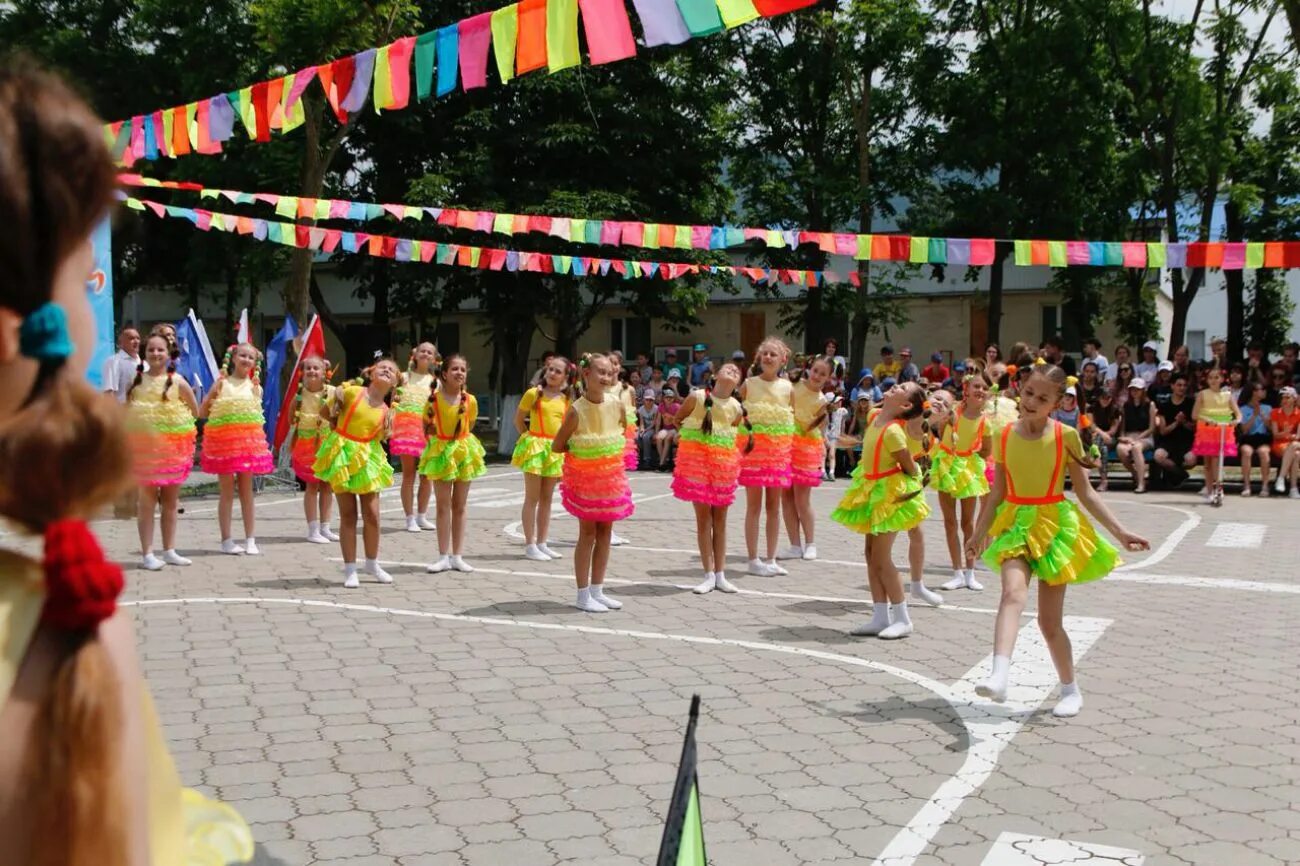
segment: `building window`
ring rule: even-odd
[[[460,352],[460,322],[440,322],[436,331],[436,346],[440,355],[445,356]]]
[[[1043,305],[1041,309],[1041,340],[1045,341],[1051,337],[1060,336],[1061,329],[1060,324],[1060,315],[1061,309],[1059,305]]]
[[[1058,336],[1067,351],[1076,351],[1081,347],[1083,336],[1080,328],[1081,316],[1061,305],[1043,305],[1041,309],[1042,325],[1042,340],[1046,341],[1049,337]]]
[[[1190,330],[1186,332],[1186,344],[1189,350],[1189,354],[1190,360],[1197,361],[1202,361],[1206,359],[1206,332],[1203,330]]]
[[[611,318],[610,323],[610,345],[612,349],[621,351],[625,359],[633,359],[639,354],[649,354],[651,346],[650,332],[650,319],[642,317],[630,317],[626,318]]]

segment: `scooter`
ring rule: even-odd
[[[1210,492],[1210,506],[1217,508],[1222,506],[1223,496],[1223,478],[1227,425],[1218,423],[1219,434],[1218,472],[1214,485]]]

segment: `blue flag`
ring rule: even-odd
[[[281,378],[288,352],[293,339],[298,333],[298,328],[292,316],[286,314],[285,323],[270,341],[265,350],[265,375],[263,381],[263,406],[267,441],[273,441],[281,404]]]
[[[215,383],[217,371],[215,361],[208,343],[207,336],[191,309],[187,317],[175,323],[178,347],[181,354],[177,361],[177,371],[193,389],[197,400],[201,401],[206,393]]]

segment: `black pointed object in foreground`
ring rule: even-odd
[[[700,698],[697,693],[692,698],[683,748],[657,861],[657,866],[707,866],[698,793],[696,727],[699,715]]]

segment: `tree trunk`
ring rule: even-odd
[[[1244,270],[1239,269],[1225,270],[1223,272],[1225,281],[1227,298],[1227,323],[1226,327],[1227,351],[1227,359],[1231,362],[1239,360],[1244,357],[1246,339]],[[1225,208],[1225,217],[1228,241],[1243,241],[1245,236],[1244,218],[1240,207],[1229,195]]]
[[[236,269],[228,265],[225,269],[226,282],[224,327],[221,338],[220,345],[214,348],[214,352],[219,355],[233,340],[237,323],[235,308],[237,301],[238,275]]]
[[[300,174],[299,196],[319,199],[323,190],[324,179],[333,160],[349,131],[349,124],[343,124],[326,143],[322,144],[322,129],[326,111],[330,110],[323,94],[310,89],[303,96],[305,141]],[[307,322],[311,287],[311,280],[314,250],[295,248],[291,254],[289,276],[284,289],[285,309],[299,322]],[[300,219],[297,224],[314,225],[314,219]]]
[[[1296,50],[1300,52],[1300,0],[1282,0],[1283,5],[1287,16],[1290,27],[1292,41]]]
[[[861,72],[859,85],[861,89],[859,101],[854,114],[858,154],[858,212],[859,234],[871,235],[874,221],[874,209],[870,192],[871,174],[871,112],[875,66],[865,65]],[[869,309],[871,265],[870,258],[857,261],[858,284],[856,292],[856,304],[851,326],[848,360],[853,376],[865,366],[865,350],[867,338],[872,328],[872,320]]]
[[[340,341],[344,340],[346,329],[344,325],[333,313],[324,297],[314,273],[308,273],[309,297],[317,312],[324,326],[334,333]],[[299,323],[305,328],[305,319]]]
[[[1204,268],[1195,268],[1185,281],[1182,269],[1174,269],[1171,275],[1173,287],[1173,311],[1168,352],[1168,357],[1172,359],[1174,350],[1184,344],[1186,328],[1189,310],[1204,278]]]
[[[870,284],[870,260],[858,261],[857,270],[860,283],[856,290],[857,304],[852,320],[848,358],[849,367],[853,373],[863,368],[865,361],[865,346],[872,323],[868,308]]]
[[[1011,251],[1008,242],[996,241],[995,246],[995,258],[990,268],[990,275],[988,291],[987,320],[987,341],[1001,345],[1000,326],[1003,304],[1004,271],[1005,261]]]
[[[391,281],[391,271],[386,262],[376,262],[378,267],[370,288],[370,292],[374,307],[372,314],[372,324],[379,326],[389,324],[389,304]]]

